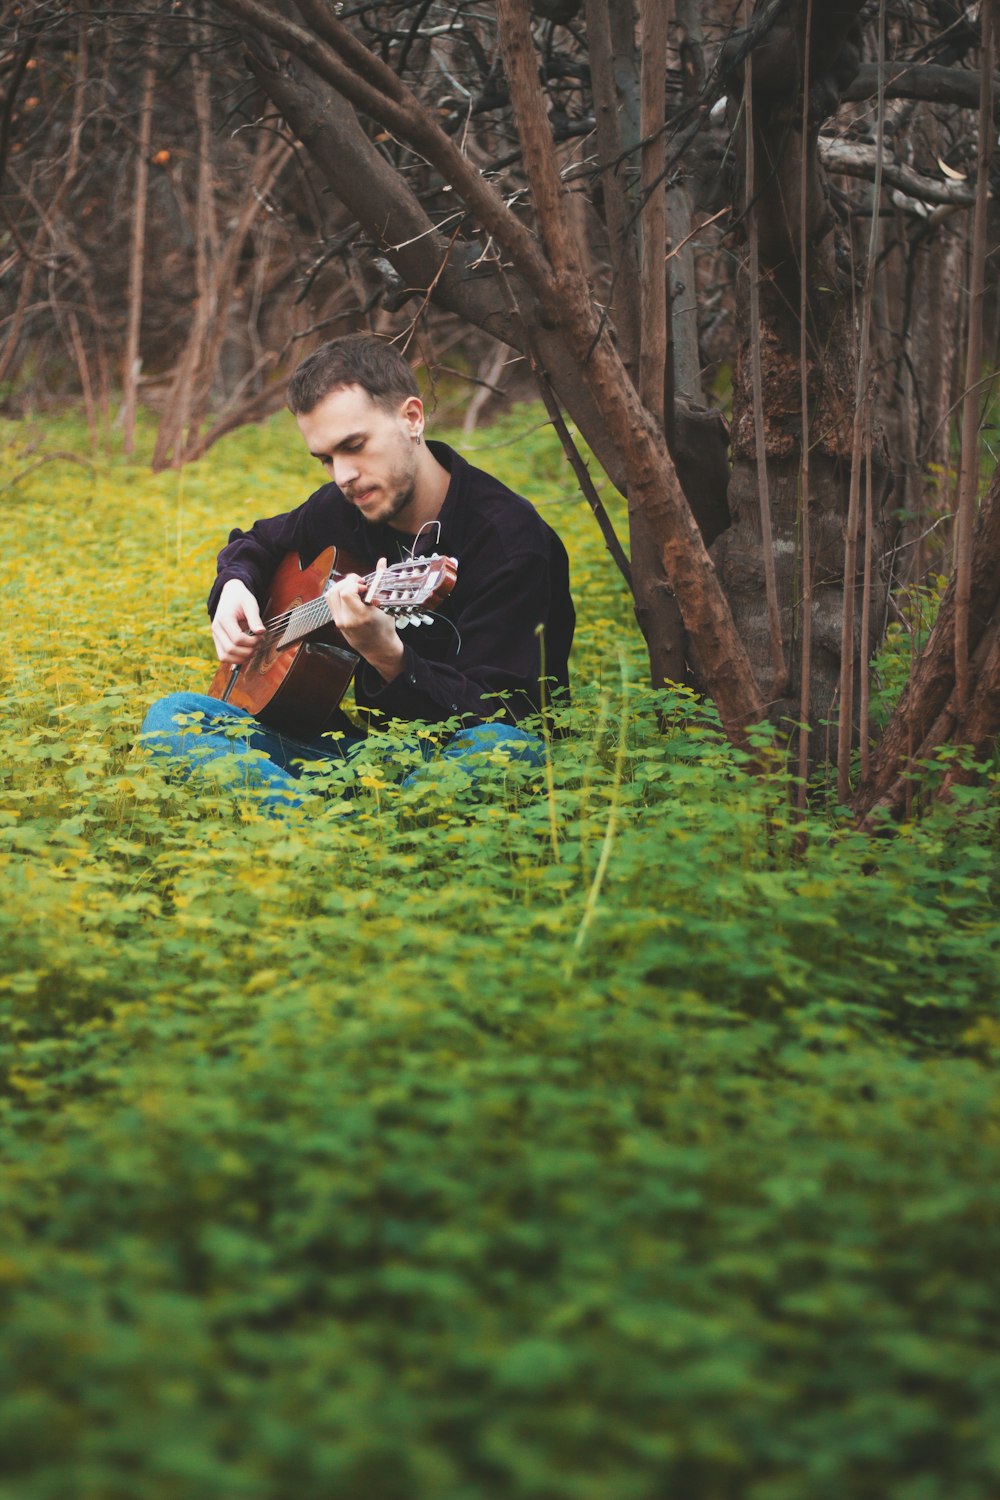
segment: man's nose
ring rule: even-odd
[[[333,480],[339,487],[344,488],[357,479],[359,470],[355,458],[351,455],[340,455],[334,454],[331,466]]]

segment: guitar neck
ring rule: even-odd
[[[432,558],[413,559],[388,567],[383,563],[372,573],[360,579],[363,601],[381,608],[395,617],[400,628],[409,621],[417,624],[430,622],[427,612],[451,592],[456,574],[456,560],[435,554]],[[325,591],[318,596],[304,603],[294,605],[286,612],[275,615],[266,622],[265,633],[259,648],[262,653],[278,651],[294,645],[332,622],[332,614]],[[344,577],[342,573],[333,573],[333,577]]]
[[[270,624],[281,628],[281,633],[273,644],[278,650],[295,644],[332,621],[332,615],[325,592],[317,597],[292,609],[286,619],[279,618]],[[379,575],[369,574],[361,579],[362,585],[366,587]]]

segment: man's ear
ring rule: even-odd
[[[409,427],[411,436],[415,439],[419,438],[422,434],[425,423],[424,409],[421,398],[414,396],[409,396],[400,409],[402,417]]]

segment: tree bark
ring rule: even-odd
[[[983,359],[983,321],[987,240],[987,202],[989,194],[989,172],[992,155],[992,64],[993,50],[991,12],[988,2],[982,9],[982,86],[979,116],[976,201],[970,258],[965,385],[962,416],[960,472],[956,518],[955,561],[956,602],[955,667],[959,716],[964,717],[969,706],[968,613],[971,584],[972,530],[978,484],[979,454],[978,448],[980,396],[978,388]]]
[[[759,322],[754,326],[749,315],[750,287],[745,266],[737,283],[741,330],[734,380],[730,506],[733,523],[711,550],[772,715],[798,722],[802,640],[799,484],[802,443],[810,441],[809,487],[812,594],[812,650],[809,719],[814,726],[835,712],[840,676],[844,554],[853,424],[855,358],[850,279],[837,262],[834,224],[818,153],[819,119],[811,118],[803,135],[802,85],[805,68],[806,0],[790,0],[754,50],[752,71],[755,192],[751,198],[744,180],[739,193],[744,213],[753,216],[759,240]],[[750,349],[759,345],[764,399],[763,443],[767,469],[779,621],[790,673],[789,691],[781,691],[772,663],[772,635],[767,614]],[[843,43],[861,7],[861,0],[832,9],[814,5],[809,60],[810,98],[821,96],[817,84],[830,77]],[[804,439],[800,352],[800,306],[805,302],[809,433]],[[881,498],[886,477],[881,446],[875,452],[875,489]],[[874,536],[861,536],[861,546],[886,550],[882,528],[877,522]],[[801,243],[809,252],[804,289],[800,275]],[[737,98],[730,103],[740,136],[744,128]],[[738,143],[733,158],[741,163],[745,153]],[[858,630],[853,631],[853,650],[859,652]],[[817,736],[818,750],[830,748]]]
[[[989,757],[1000,732],[1000,629],[995,621],[982,640],[981,647],[986,647],[982,661],[975,673],[975,693],[968,703],[964,714],[957,711],[957,723],[951,737],[954,743],[969,747],[977,761]],[[954,785],[971,781],[974,773],[965,768],[950,767],[945,776],[941,792],[947,796]]]
[[[634,377],[637,372],[640,320],[637,292],[639,281],[634,237],[628,229],[631,212],[623,182],[623,138],[621,126],[621,105],[616,83],[610,16],[606,0],[586,0],[586,14],[597,143],[599,160],[606,165],[597,180],[602,201],[608,238],[611,284],[611,306],[623,361]]]
[[[747,653],[736,631],[696,523],[684,499],[663,437],[641,402],[618,355],[596,315],[566,222],[562,185],[556,170],[525,0],[498,0],[497,14],[507,74],[526,166],[532,183],[536,211],[561,304],[565,309],[565,331],[625,459],[630,503],[648,525],[687,628],[698,665],[729,734],[741,739],[744,727],[759,718],[762,706]]]
[[[956,580],[953,575],[944,595],[935,625],[872,758],[870,777],[857,794],[854,806],[861,816],[870,813],[912,764],[913,758],[951,735],[955,720],[932,735],[936,721],[945,709],[954,690],[955,672]],[[968,650],[974,653],[1000,607],[1000,470],[996,472],[974,525],[968,621]]]

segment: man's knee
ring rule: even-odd
[[[176,755],[203,755],[218,736],[234,742],[223,747],[235,749],[253,726],[253,719],[244,710],[226,705],[206,695],[189,692],[179,692],[158,700],[149,709],[141,727],[139,742],[152,751]]]
[[[153,703],[146,714],[141,729],[141,735],[169,733],[174,734],[179,727],[178,719],[196,713],[202,713],[204,701],[202,695],[191,693],[182,692],[169,695]]]
[[[468,756],[498,753],[508,760],[518,761],[537,766],[544,763],[544,743],[539,737],[517,726],[503,723],[490,723],[463,729],[453,736],[441,752],[446,759],[463,759]]]

